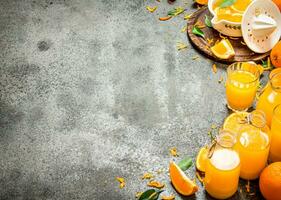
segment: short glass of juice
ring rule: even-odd
[[[252,105],[255,99],[257,90],[259,83],[260,72],[256,64],[255,63],[247,62],[238,62],[229,66],[227,70],[226,93],[227,104],[230,109],[234,111],[247,111]]]
[[[271,125],[271,139],[272,137],[270,148],[270,160],[273,162],[281,161],[281,104],[280,104],[276,106],[273,112],[273,115]]]
[[[221,131],[217,138],[217,143],[213,144],[209,151],[205,174],[204,183],[205,188],[209,195],[215,198],[220,199],[225,199],[231,197],[237,191],[239,179],[240,169],[240,161],[239,154],[233,149],[234,143],[235,145],[236,140],[235,134],[231,133],[227,131]]]

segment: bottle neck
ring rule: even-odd
[[[220,131],[219,135],[217,135],[215,140],[214,140],[212,145],[209,150],[208,155],[209,160],[213,155],[215,150],[224,148],[231,149],[232,149],[236,142],[236,137],[235,133],[230,132],[225,130],[221,130],[223,131]]]
[[[220,147],[227,148],[231,148],[235,145],[236,141],[236,137],[235,133],[230,132],[225,130],[222,130],[217,137],[217,143]]]
[[[248,122],[252,125],[258,128],[262,128],[266,126],[266,122],[265,113],[263,111],[259,110],[257,110],[253,111],[250,115],[249,113],[248,119]]]

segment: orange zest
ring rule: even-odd
[[[198,187],[195,182],[194,182],[188,178],[182,170],[177,166],[175,162],[171,161],[170,164],[169,168],[170,176],[171,181],[177,192],[185,196],[188,196],[193,194],[198,191],[199,188]]]
[[[119,183],[119,185],[120,189],[124,188],[126,184],[125,181],[125,179],[121,177],[116,177],[116,179]]]
[[[142,179],[150,179],[155,178],[153,177],[155,176],[150,173],[145,173],[142,177]]]
[[[217,67],[215,63],[214,65],[213,63],[212,68],[213,73],[217,73]]]
[[[151,181],[147,183],[147,186],[156,188],[161,189],[166,186],[165,185],[165,184],[155,181]]]
[[[175,199],[175,195],[165,196],[164,195],[160,198],[163,200],[174,200]]]
[[[172,16],[166,16],[164,17],[160,17],[159,20],[162,21],[166,21],[172,18]]]
[[[152,7],[148,6],[146,6],[146,8],[149,12],[153,13],[157,8],[157,6]]]
[[[170,154],[175,157],[178,157],[179,156],[177,150],[177,149],[178,148],[174,147],[170,149]]]

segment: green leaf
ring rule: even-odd
[[[178,167],[179,166],[181,170],[185,171],[192,166],[193,162],[192,164],[192,159],[188,157],[185,158],[178,163]]]
[[[208,16],[206,14],[205,17],[205,22],[206,26],[209,26],[207,27],[212,28],[212,24]]]
[[[139,200],[144,200],[148,198],[150,197],[148,196],[150,196],[157,191],[154,189],[150,189],[148,190],[147,190],[144,192],[142,194],[139,198]]]
[[[150,189],[146,191],[142,193],[142,194],[139,198],[139,200],[157,200],[159,196],[163,191],[164,190],[160,190]]]
[[[205,37],[203,31],[199,28],[196,26],[194,26],[192,30],[192,33],[196,35],[200,36],[204,38]]]
[[[237,1],[235,0],[223,0],[220,5],[219,7],[222,8],[228,7],[232,5]]]
[[[266,68],[267,68],[268,64],[267,61],[261,60],[262,64],[263,67]]]

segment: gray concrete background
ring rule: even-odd
[[[170,5],[164,0],[160,3],[155,1],[129,0],[0,0],[0,160],[0,199],[99,199],[103,200],[120,199],[134,199],[135,193],[146,189],[146,182],[140,179],[144,172],[148,172],[163,168],[167,169],[169,161],[173,158],[169,154],[169,148],[177,146],[180,156],[176,161],[186,156],[190,156],[194,159],[200,147],[207,143],[209,138],[207,132],[212,124],[221,124],[228,113],[225,106],[224,85],[218,83],[220,75],[225,76],[224,65],[219,65],[218,73],[214,75],[211,69],[213,62],[198,54],[190,45],[185,34],[179,31],[186,23],[182,15],[166,22],[160,22],[157,17],[162,16],[177,5],[186,6],[188,14],[195,10],[192,0],[186,1],[177,0],[176,4]],[[231,199],[261,199],[259,195],[250,195],[245,192],[245,183],[241,183],[241,190]],[[177,196],[177,199],[211,199],[198,181],[201,190],[190,198]],[[169,182],[168,173],[157,175],[157,179],[167,183],[166,194],[175,193]],[[124,189],[120,189],[115,176],[124,177],[127,184]],[[177,51],[176,42],[188,43],[188,50]],[[158,10],[152,14],[145,9],[146,5],[158,5]],[[186,172],[191,178],[195,177],[194,166]],[[190,59],[198,55],[199,60]]]

